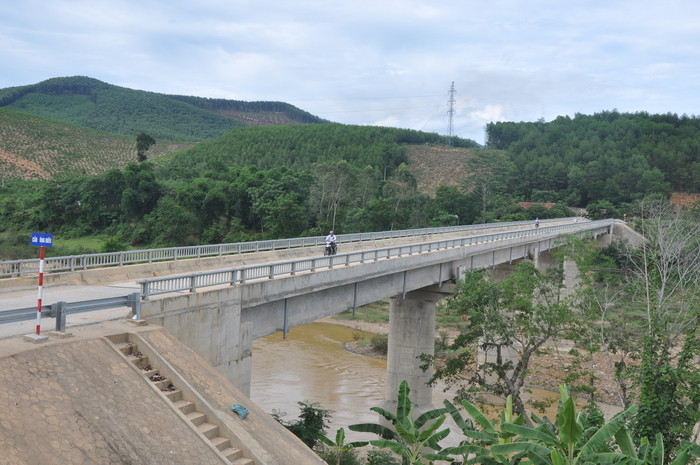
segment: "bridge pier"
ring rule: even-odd
[[[390,298],[390,312],[387,359],[387,372],[384,408],[392,412],[396,412],[398,389],[402,381],[406,380],[411,390],[409,397],[413,404],[415,412],[420,413],[432,409],[432,389],[427,384],[432,374],[432,370],[423,371],[418,367],[421,363],[417,357],[423,353],[434,355],[435,331],[436,303],[445,294],[430,290],[420,289],[401,295]]]

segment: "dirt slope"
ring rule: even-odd
[[[458,186],[467,175],[463,163],[472,156],[472,150],[463,148],[452,148],[436,145],[426,144],[418,146],[408,146],[406,154],[410,171],[417,179],[419,191],[432,197],[435,197],[435,188],[441,184]]]

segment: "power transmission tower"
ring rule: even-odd
[[[452,81],[451,86],[449,91],[448,110],[448,127],[447,146],[452,148],[453,144],[453,123],[455,99],[455,90],[454,81]]]

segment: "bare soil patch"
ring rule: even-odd
[[[417,146],[408,146],[406,153],[410,170],[415,177],[418,185],[418,191],[434,198],[436,188],[441,184],[453,186],[459,186],[462,179],[466,178],[468,174],[465,170],[464,162],[472,156],[471,150],[463,148],[453,148],[428,144]]]
[[[6,169],[11,172],[16,172],[20,178],[25,180],[40,179],[50,179],[51,175],[38,164],[17,155],[1,150],[0,151],[0,165],[8,165]]]

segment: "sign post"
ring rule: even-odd
[[[53,238],[51,234],[36,233],[32,233],[31,238],[31,245],[38,246],[40,247],[39,277],[38,286],[37,320],[36,323],[36,336],[40,335],[41,314],[42,302],[43,280],[44,263],[45,253],[45,247],[52,247]]]

